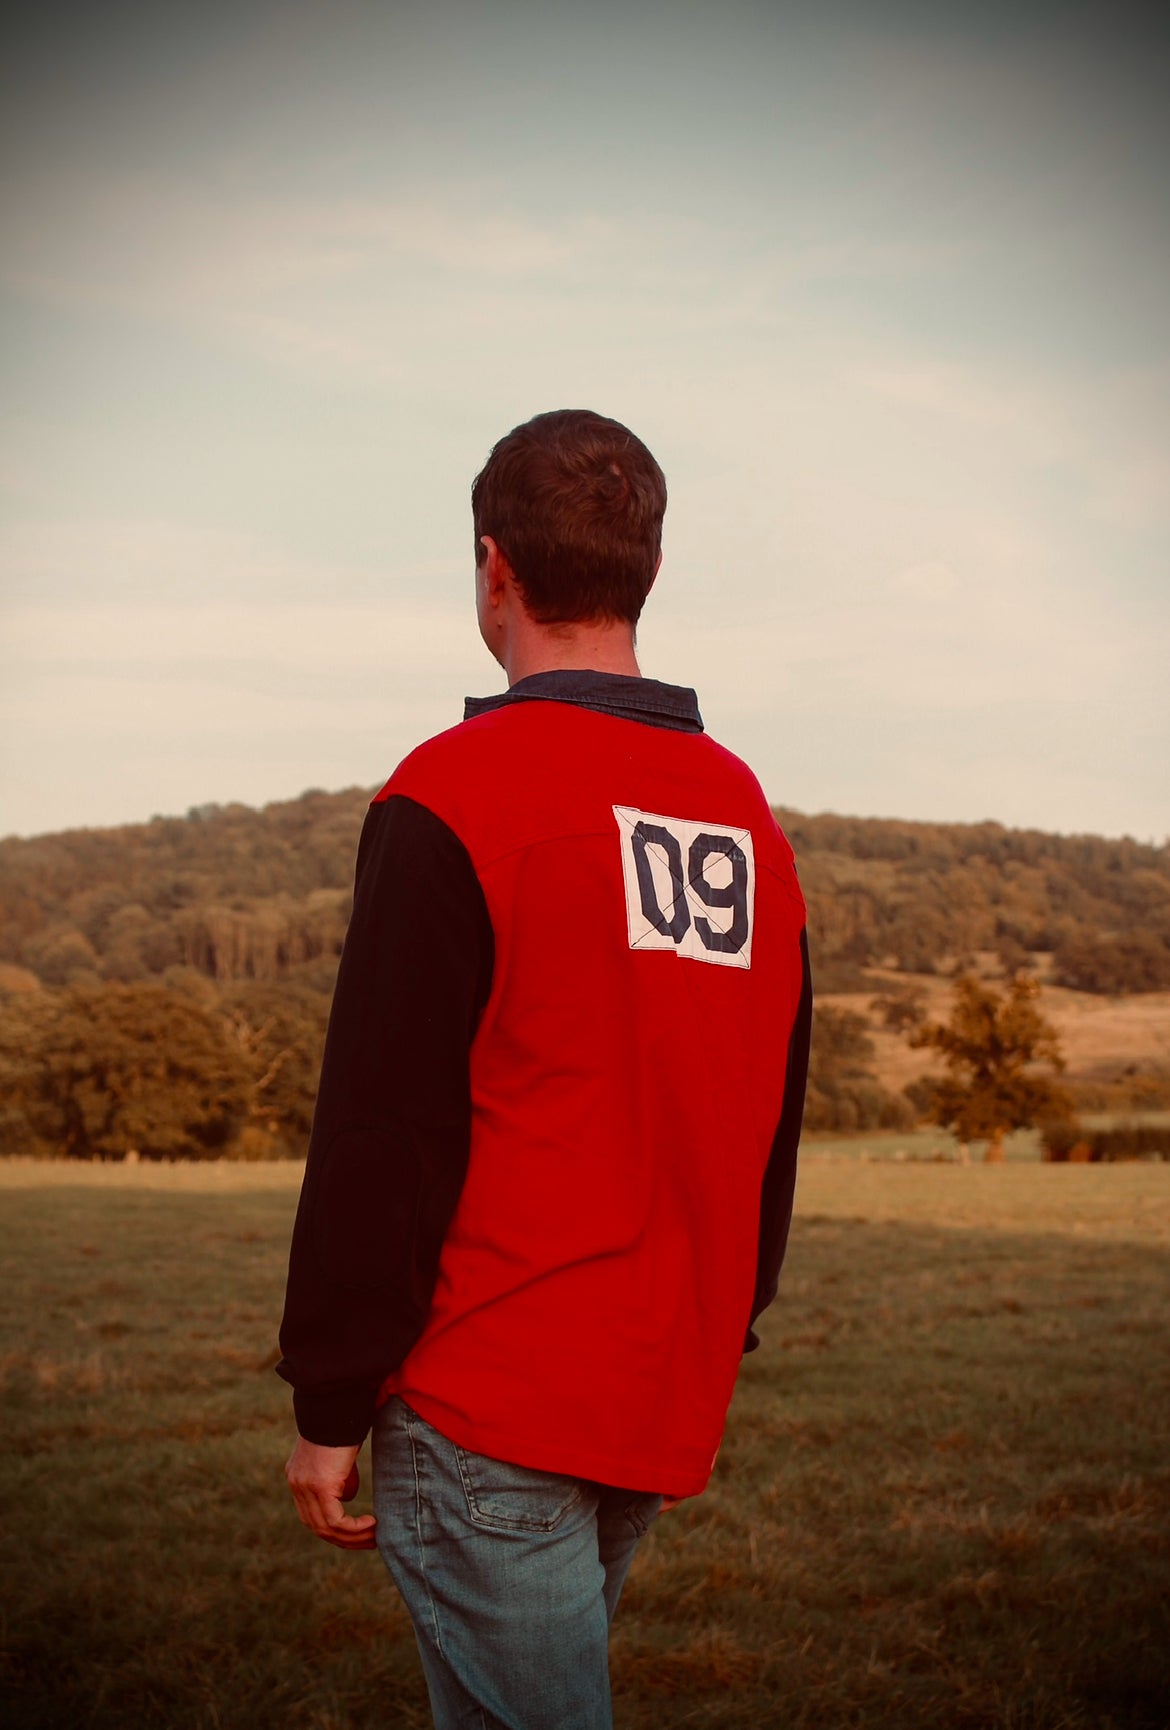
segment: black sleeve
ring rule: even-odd
[[[306,1168],[293,1234],[277,1372],[294,1387],[294,1411],[301,1436],[326,1446],[360,1443],[370,1428],[379,1383],[404,1359],[423,1329],[431,1304],[440,1250],[466,1174],[470,1132],[469,1047],[490,988],[494,954],[492,930],[481,886],[462,842],[430,810],[408,798],[393,796],[369,807],[358,848],[354,900],[331,1010]]]
[[[812,1021],[812,986],[806,930],[801,933],[802,990],[788,1048],[785,1085],[782,1108],[762,1186],[756,1281],[752,1310],[744,1348],[746,1353],[760,1345],[753,1324],[775,1298],[789,1233],[793,1207],[798,1150],[807,1081]]]

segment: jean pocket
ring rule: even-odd
[[[585,1495],[585,1484],[576,1478],[525,1467],[474,1453],[453,1445],[471,1518],[478,1525],[494,1529],[541,1532],[552,1532]]]

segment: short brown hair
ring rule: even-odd
[[[621,423],[587,410],[559,410],[538,415],[498,440],[472,487],[477,566],[484,559],[479,537],[490,535],[509,562],[531,615],[540,623],[571,622],[595,618],[638,619],[657,568],[667,496],[663,472],[645,445]]]

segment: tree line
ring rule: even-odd
[[[329,1002],[349,914],[354,852],[370,790],[355,788],[332,794],[316,791],[257,810],[239,805],[198,807],[182,818],[0,842],[0,1151],[92,1157],[269,1156],[305,1151]],[[873,989],[867,967],[961,974],[976,953],[997,953],[1007,979],[1048,956],[1049,977],[1078,989],[1112,993],[1170,988],[1170,847],[978,825],[940,825],[806,815],[777,812],[795,848],[808,907],[815,982],[821,992]],[[807,1123],[811,1130],[903,1129],[942,1105],[919,1085],[896,1095],[877,1083],[867,1015],[825,1004],[816,1013]],[[887,1024],[915,1036],[914,995],[908,987],[873,1004]]]
[[[776,812],[794,846],[809,908],[810,941],[822,990],[864,989],[863,968],[882,965],[910,973],[954,974],[982,953],[995,953],[1008,973],[1044,960],[1048,979],[1071,989],[1108,995],[1170,989],[1170,847],[1092,836],[1064,836],[994,824],[947,825]]]
[[[239,805],[197,807],[184,818],[154,818],[150,823],[0,841],[0,962],[23,968],[44,986],[166,978],[177,967],[223,983],[296,979],[328,992],[348,917],[354,853],[369,790],[355,788],[332,794],[316,791],[257,810]],[[810,944],[821,990],[864,989],[867,966],[952,974],[979,953],[995,952],[1009,972],[1045,958],[1046,978],[1076,990],[1112,994],[1170,989],[1170,845],[1009,829],[997,824],[951,825],[805,814],[783,809],[777,813],[793,844],[809,909]]]

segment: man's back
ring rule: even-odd
[[[413,752],[378,797],[411,799],[437,816],[465,846],[494,931],[493,984],[471,1048],[471,1153],[459,1204],[446,1235],[429,1321],[415,1350],[386,1384],[461,1445],[518,1462],[610,1482],[695,1494],[706,1484],[752,1311],[761,1185],[781,1113],[788,1045],[801,992],[804,909],[789,849],[750,770],[711,740],[680,722],[628,718],[556,699],[558,674],[535,681],[543,692],[479,715]],[[646,693],[674,688],[595,675],[591,694],[602,703],[635,682]]]

